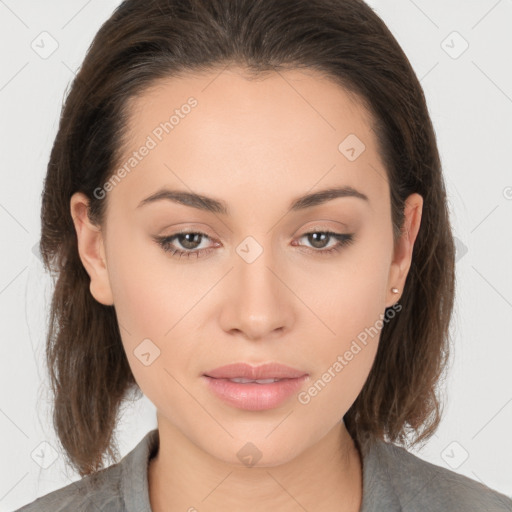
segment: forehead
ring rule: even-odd
[[[189,74],[160,80],[128,103],[129,120],[120,167],[126,164],[134,152],[144,147],[150,148],[131,167],[121,187],[116,187],[113,195],[123,195],[134,209],[141,199],[163,185],[225,198],[227,202],[243,189],[268,197],[274,193],[285,201],[314,189],[342,185],[362,189],[370,196],[380,196],[387,186],[386,174],[378,153],[370,115],[352,95],[328,78],[315,71],[291,70],[267,73],[251,80],[239,67],[196,74]]]

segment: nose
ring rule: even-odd
[[[270,249],[264,248],[252,239],[245,244],[241,244],[233,256],[234,269],[230,272],[225,284],[226,292],[222,294],[223,300],[220,321],[223,329],[232,334],[237,334],[251,340],[261,340],[281,336],[290,329],[295,318],[294,304],[297,300],[290,289],[286,284],[287,278],[286,266],[279,262]],[[260,253],[254,260],[249,256],[252,250],[253,255]]]

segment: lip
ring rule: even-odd
[[[282,379],[288,379],[298,378],[308,374],[308,373],[286,365],[278,363],[269,363],[257,366],[253,366],[242,362],[227,365],[205,372],[204,375],[217,379],[246,378],[254,380],[259,379],[275,378]]]
[[[282,404],[294,393],[298,391],[305,381],[309,378],[308,374],[300,370],[284,365],[276,363],[270,363],[254,367],[245,363],[237,363],[220,367],[203,374],[202,378],[208,387],[215,395],[226,403],[240,409],[258,411],[276,408]],[[275,378],[281,380],[271,383],[264,384],[254,383],[240,383],[229,381],[233,378],[245,378],[254,380]]]

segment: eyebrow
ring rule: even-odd
[[[163,188],[141,201],[136,208],[162,200],[167,200],[187,206],[206,211],[230,216],[229,206],[224,201],[199,194],[178,190],[172,190]],[[289,206],[289,210],[294,211],[299,211],[319,205],[337,198],[348,197],[354,197],[369,202],[368,197],[364,194],[349,186],[343,187],[333,187],[309,194],[301,196],[293,200]]]

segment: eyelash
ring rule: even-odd
[[[212,252],[213,248],[186,251],[174,248],[171,244],[174,239],[180,236],[189,234],[200,235],[203,237],[210,239],[210,237],[204,233],[195,231],[181,231],[166,237],[155,237],[155,241],[160,245],[165,252],[170,252],[171,256],[180,258],[183,256],[189,258],[194,254],[198,258],[203,256],[199,256]],[[322,231],[318,230],[303,234],[299,239],[313,234],[323,234],[336,239],[337,243],[330,249],[316,249],[306,248],[308,252],[325,256],[331,255],[354,242],[354,234],[341,234],[330,231]]]

